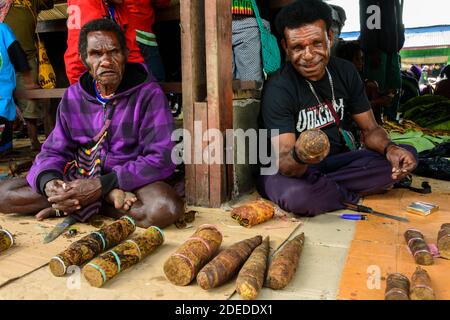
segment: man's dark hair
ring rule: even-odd
[[[120,45],[121,50],[125,53],[127,48],[126,46],[126,42],[124,33],[118,24],[106,18],[99,19],[93,20],[87,23],[81,28],[79,36],[78,49],[81,56],[82,61],[86,66],[87,50],[87,37],[90,32],[101,31],[107,31],[112,32],[115,34]]]
[[[312,23],[320,19],[325,21],[327,33],[330,29],[333,21],[332,18],[332,8],[321,0],[297,0],[281,9],[276,18],[275,25],[277,31],[282,38],[284,38],[284,32],[285,28],[292,29],[300,27],[306,24]]]

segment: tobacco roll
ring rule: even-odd
[[[417,264],[422,265],[430,265],[434,263],[433,256],[430,251],[424,239],[423,235],[420,231],[413,229],[408,229],[404,234],[405,239],[408,246]]]
[[[12,235],[9,231],[0,228],[0,252],[5,251],[11,247],[14,243],[14,239]]]
[[[136,264],[155,250],[164,242],[163,232],[157,227],[151,226],[141,235],[125,241],[119,244],[108,251],[95,258],[90,262],[84,266],[82,271],[84,276],[91,286],[100,287],[121,272]]]
[[[173,284],[183,286],[188,285],[192,281],[203,266],[212,259],[218,250],[222,242],[222,235],[218,229],[213,225],[204,224],[199,227],[192,236],[183,243],[166,261],[164,265],[164,272],[168,280],[172,282]]]
[[[275,256],[272,260],[268,270],[268,274],[266,284],[267,287],[277,290],[282,289],[287,286],[292,279],[296,271],[301,253],[302,251],[305,239],[304,233],[299,234],[293,239],[287,242],[284,246]]]
[[[270,202],[266,200],[259,199],[235,208],[231,212],[231,217],[239,222],[239,224],[245,227],[250,227],[264,222],[272,218],[274,214],[274,205]]]
[[[412,276],[411,281],[410,296],[411,300],[435,300],[435,296],[434,291],[431,286],[431,280],[426,270],[425,270],[418,266],[416,270]]]
[[[440,230],[438,234],[437,244],[440,254],[441,257],[446,259],[450,259],[450,223],[446,223],[442,225]]]
[[[408,278],[404,275],[399,273],[393,273],[388,275],[386,282],[385,300],[409,300],[409,296],[410,282]]]
[[[267,260],[269,253],[270,248],[269,245],[269,237],[266,237],[263,241],[252,253],[241,269],[238,275],[236,283],[236,290],[244,300],[251,300],[255,299],[262,287],[264,283],[265,275],[267,267]]]
[[[70,265],[75,265],[80,266],[85,262],[92,259],[100,253],[116,245],[127,238],[130,234],[134,232],[136,227],[133,218],[126,216],[124,216],[108,225],[103,227],[97,231],[90,234],[71,244],[68,248],[51,259],[49,265],[51,272],[56,276],[63,276]]]
[[[318,157],[323,160],[329,153],[330,149],[330,145],[328,137],[324,132],[319,129],[311,129],[302,132],[299,137],[299,140],[296,144],[296,150],[298,154],[302,160],[307,160]]]
[[[221,252],[212,260],[201,269],[197,276],[197,282],[201,288],[207,290],[219,286],[232,278],[247,259],[255,248],[262,243],[262,237],[258,235],[252,238],[237,242]]]

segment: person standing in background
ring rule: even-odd
[[[71,85],[77,82],[79,78],[87,69],[80,59],[78,49],[78,42],[80,30],[83,25],[92,20],[100,18],[106,18],[111,20],[118,24],[125,33],[126,41],[126,45],[128,49],[128,61],[143,63],[144,61],[137,44],[135,31],[129,26],[130,20],[130,13],[126,4],[127,1],[119,0],[67,0],[69,17],[67,25],[68,26],[67,49],[64,56],[67,77]]]
[[[436,86],[435,93],[437,95],[444,96],[450,99],[450,65],[447,65],[447,66],[443,68],[440,74],[440,80],[437,84]]]
[[[264,78],[261,54],[261,44],[259,28],[255,17],[251,0],[232,0],[232,42],[233,56],[232,61],[233,79],[244,80],[254,80],[262,82]],[[268,20],[269,12],[269,0],[256,0],[261,18],[266,28],[270,31],[270,24]]]
[[[30,68],[28,64],[26,55],[9,26],[3,23],[4,13],[7,5],[5,1],[0,0],[0,98],[0,155],[4,156],[7,153],[12,150],[13,145],[12,132],[12,122],[16,116],[16,106],[13,97],[13,92],[15,88],[16,80],[15,70],[23,73],[26,88],[31,87],[34,85],[30,72]]]
[[[130,16],[129,23],[130,32],[135,32],[137,42],[146,65],[158,82],[162,82],[165,81],[165,72],[163,64],[156,39],[156,36],[153,32],[153,25],[155,21],[155,8],[165,8],[179,4],[179,0],[136,0],[132,1],[125,1],[124,3],[128,8]]]
[[[31,68],[31,74],[36,88],[39,88],[38,83],[37,41],[36,30],[38,13],[42,10],[53,9],[53,0],[13,0],[4,21],[12,30],[21,46],[25,52],[28,60],[28,63]],[[31,147],[33,151],[39,151],[41,146],[38,137],[38,121],[41,117],[42,113],[42,108],[48,108],[49,100],[38,100],[17,99],[17,104],[21,111],[26,123],[29,137],[31,142]],[[16,78],[16,86],[17,90],[22,90],[26,89],[24,74],[18,71]]]

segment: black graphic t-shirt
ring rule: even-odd
[[[316,128],[323,130],[329,138],[331,146],[330,154],[348,151],[335,123],[335,119],[327,104],[331,103],[332,99],[331,87],[326,72],[322,79],[317,81],[310,81],[319,97],[321,104],[317,101],[305,79],[296,71],[289,61],[278,72],[273,75],[264,88],[261,104],[260,121],[260,126],[269,130],[278,129],[280,134],[287,133],[295,133],[297,138],[305,130]],[[333,82],[336,100],[334,104],[334,108],[341,120],[340,125],[347,130],[352,122],[351,115],[368,111],[371,107],[365,92],[364,85],[355,67],[351,62],[335,57],[331,57],[328,66]]]

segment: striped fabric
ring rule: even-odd
[[[232,0],[232,14],[239,15],[243,15],[252,16],[254,15],[251,0]]]
[[[102,166],[101,155],[101,150],[105,141],[105,139],[108,133],[107,129],[110,126],[111,120],[107,119],[101,131],[85,146],[80,146],[75,155],[75,159],[67,163],[64,169],[64,176],[70,181],[78,179],[89,179],[101,177]],[[71,214],[79,221],[84,222],[94,215],[98,213],[101,207],[101,201],[97,201]]]
[[[139,30],[136,30],[136,38],[137,42],[145,45],[152,46],[158,46],[158,45],[156,41],[156,35],[152,33]]]

